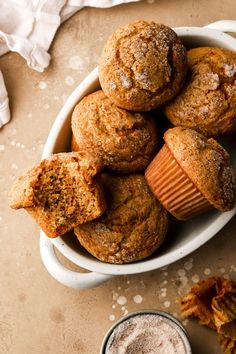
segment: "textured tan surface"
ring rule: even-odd
[[[13,53],[0,58],[0,65],[4,74],[11,102],[12,121],[0,131],[0,233],[1,285],[0,308],[0,352],[6,354],[78,354],[97,354],[103,337],[110,326],[127,311],[149,308],[164,310],[179,315],[179,309],[175,299],[184,294],[199,277],[204,278],[209,273],[217,275],[225,274],[236,280],[236,217],[210,241],[192,254],[166,268],[139,275],[116,277],[98,288],[87,290],[75,290],[63,287],[48,274],[41,262],[39,251],[39,230],[35,222],[23,211],[14,211],[9,208],[7,202],[7,195],[13,180],[30,166],[38,162],[49,130],[65,98],[74,88],[97,64],[102,47],[110,34],[119,26],[140,18],[162,22],[172,27],[187,25],[202,25],[221,19],[232,18],[236,10],[235,0],[216,1],[170,0],[157,0],[150,4],[145,1],[135,4],[130,4],[111,9],[84,9],[64,24],[58,33],[50,51],[52,58],[50,67],[43,73],[34,72],[28,68],[23,59]],[[186,325],[195,354],[221,354],[214,333],[190,320]],[[47,84],[46,89],[41,90],[38,84],[43,81]],[[67,266],[78,269],[66,262]]]
[[[102,158],[106,167],[110,170],[121,172],[135,172],[144,170],[155,154],[157,150],[158,138],[158,133],[156,125],[153,118],[147,114],[129,111],[119,108],[106,97],[102,90],[100,90],[89,95],[79,102],[75,108],[72,115],[72,130],[75,141],[72,140],[72,149],[77,150],[90,148]]]
[[[76,227],[75,232],[81,244],[92,254],[97,258],[103,261],[111,263],[128,263],[140,260],[151,255],[162,243],[166,234],[168,226],[168,220],[167,213],[158,200],[154,197],[147,184],[143,175],[125,175],[121,176],[108,174],[102,176],[101,181],[104,189],[107,205],[107,209],[101,217],[95,220]]]
[[[164,110],[167,116],[174,125],[194,129],[208,136],[217,136],[229,132],[234,132],[236,129],[236,53],[225,49],[201,47],[192,49],[187,52],[188,62],[188,73],[186,82],[182,90],[177,96]]]
[[[187,66],[186,50],[181,41],[173,30],[167,26],[155,22],[141,21],[135,21],[123,27],[118,28],[109,38],[102,52],[99,64],[99,78],[102,88],[107,96],[118,106],[127,109],[137,111],[148,111],[156,108],[170,101],[182,87],[184,82]]]

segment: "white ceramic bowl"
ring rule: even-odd
[[[89,254],[77,243],[69,237],[60,237],[53,239],[49,239],[41,230],[40,245],[41,254],[44,265],[52,276],[64,285],[75,288],[85,288],[94,287],[102,283],[115,275],[119,275],[140,273],[154,270],[174,262],[194,251],[210,239],[233,217],[236,212],[236,207],[229,212],[223,213],[215,211],[202,215],[184,223],[180,223],[172,234],[172,239],[167,238],[164,246],[155,252],[153,256],[135,263],[119,265],[105,263],[98,260]],[[81,100],[84,96],[98,89],[99,87],[98,70],[96,67],[74,91],[67,100],[57,117],[49,134],[44,150],[42,158],[46,158],[52,154],[64,151],[68,151],[70,143],[71,133],[70,123],[72,111],[77,102]],[[222,31],[236,32],[236,21],[219,21],[204,27],[183,27],[174,29],[181,38],[187,47],[206,46],[213,46],[226,48],[236,51],[236,39]],[[90,272],[84,273],[74,272],[64,267],[59,261],[54,252],[54,246],[69,260]],[[233,164],[236,170],[236,142],[232,139],[226,147],[231,155]]]

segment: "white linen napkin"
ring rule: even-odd
[[[50,57],[48,50],[51,44],[55,34],[60,24],[66,20],[76,12],[86,6],[103,8],[115,6],[124,3],[140,1],[138,0],[4,0],[0,1],[0,56],[10,51],[17,52],[26,60],[29,67],[40,72],[41,72],[49,65]],[[10,114],[8,102],[8,97],[1,71],[0,72],[0,128],[10,120]]]

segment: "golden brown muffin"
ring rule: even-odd
[[[145,175],[149,185],[157,197],[170,212],[179,219],[183,220],[209,209],[213,207],[221,211],[228,211],[234,207],[236,190],[235,179],[235,175],[227,151],[212,138],[208,139],[204,136],[193,130],[180,127],[175,127],[167,131],[164,135],[165,144],[146,170]]]
[[[196,130],[207,136],[217,136],[227,132],[232,132],[236,130],[236,53],[226,49],[202,47],[192,49],[187,52],[188,64],[189,70],[186,83],[183,89],[178,96],[165,107],[164,112],[171,122],[176,126],[181,126],[191,128]]]
[[[143,176],[138,174],[134,175],[102,175],[102,183],[104,187],[107,204],[107,211],[98,219],[76,227],[74,231],[82,246],[95,257],[102,261],[119,264],[133,262],[144,258],[150,255],[159,247],[163,240],[167,230],[168,219],[167,218],[167,212],[155,198],[149,189]]]
[[[146,21],[137,21],[117,29],[109,38],[102,52],[99,67],[99,77],[102,88],[105,94],[118,106],[125,109],[137,111],[148,111],[156,108],[168,102],[178,93],[182,86],[184,81],[187,67],[185,47],[181,42],[176,33],[170,28],[164,25]]]
[[[107,98],[103,92],[100,90],[87,96],[80,101],[75,108],[72,115],[72,130],[74,136],[72,140],[72,149],[76,151],[90,148],[102,158],[107,169],[119,172],[133,172],[143,170],[151,160],[156,150],[158,141],[158,137],[156,125],[153,119],[145,114],[130,112],[119,108]]]
[[[100,216],[105,211],[105,202],[103,189],[96,175],[102,170],[101,161],[84,152],[79,153],[62,153],[53,155],[39,164],[29,170],[16,181],[12,188],[10,195],[10,206],[15,209],[25,208],[36,220],[48,237],[56,237],[62,235],[81,223],[87,222]]]

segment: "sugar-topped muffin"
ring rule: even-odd
[[[164,239],[167,230],[168,222],[167,212],[153,195],[148,186],[143,175],[136,174],[130,175],[116,175],[106,174],[102,176],[102,183],[104,188],[107,205],[106,211],[100,218],[82,225],[77,226],[74,231],[82,246],[95,257],[104,262],[121,264],[139,260],[149,256],[160,246]]]
[[[150,21],[136,21],[118,29],[112,34],[105,45],[101,55],[99,67],[99,77],[102,88],[105,94],[118,106],[125,109],[137,111],[148,111],[156,108],[170,101],[180,90],[184,82],[187,67],[185,47],[175,32],[167,26]]]
[[[215,208],[221,211],[226,211],[230,210],[234,207],[236,194],[235,174],[231,164],[229,155],[225,149],[212,138],[208,139],[194,130],[180,127],[176,127],[166,131],[164,135],[165,144],[148,167],[145,173],[146,180],[157,198],[161,201],[165,208],[177,218],[183,220],[207,210]]]
[[[188,66],[189,68],[186,83],[178,96],[165,107],[164,112],[173,125],[177,126],[181,126],[194,129],[207,136],[217,136],[224,133],[236,131],[236,52],[225,49],[207,47],[193,48],[187,52]]]
[[[97,177],[97,175],[103,167],[100,160],[86,152],[78,153],[60,153],[43,160],[20,177],[16,181],[13,186],[10,195],[10,206],[15,209],[24,208],[33,216],[48,237],[57,237],[69,231],[79,224],[89,221],[100,216],[105,209],[105,202],[103,189]]]
[[[158,134],[156,125],[153,118],[146,113],[131,112],[117,107],[108,97],[107,98],[101,89],[83,98],[76,106],[72,115],[72,130],[73,134],[72,143],[72,150],[77,151],[90,148],[101,157],[106,168],[113,171],[120,172],[132,172],[144,170],[156,152],[158,141]]]

